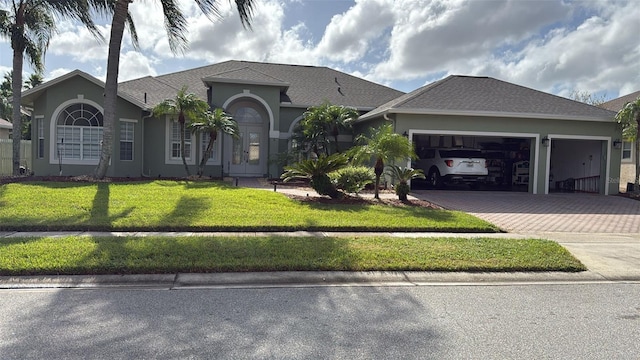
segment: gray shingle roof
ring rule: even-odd
[[[249,67],[245,67],[240,69],[236,69],[212,75],[203,79],[206,82],[224,82],[237,83],[260,84],[279,86],[285,89],[289,86],[289,84],[279,79],[255,70]]]
[[[599,105],[599,107],[612,111],[619,112],[628,102],[632,102],[639,98],[640,98],[640,91],[636,91],[636,92],[614,99]]]
[[[574,119],[613,120],[614,113],[604,109],[514,84],[488,77],[477,77],[453,75],[425,86],[391,101],[364,115],[361,120],[369,119],[387,113],[413,112],[418,113],[439,113],[491,115],[499,115],[521,117],[541,117]]]
[[[334,104],[351,106],[361,109],[372,109],[403,94],[402,92],[335,70],[325,67],[264,63],[232,60],[220,63],[158,76],[152,78],[148,77],[129,81],[121,83],[119,89],[142,101],[145,91],[147,95],[147,102],[151,107],[163,99],[175,97],[176,90],[187,84],[189,91],[206,100],[206,87],[202,79],[209,78],[218,78],[230,81],[234,79],[244,82],[282,83],[284,88],[288,85],[287,94],[293,106],[307,107],[328,101]]]

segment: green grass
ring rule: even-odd
[[[429,209],[411,206],[399,207],[384,205],[361,205],[305,203],[292,200],[283,195],[269,191],[234,187],[220,182],[159,181],[115,183],[25,182],[0,185],[0,230],[34,231],[51,230],[138,231],[281,231],[304,230],[327,231],[411,231],[474,232],[493,232],[500,231],[494,225],[462,212]]]
[[[0,275],[95,274],[273,271],[301,271],[326,270],[363,271],[367,270],[394,271],[404,270],[427,271],[582,271],[587,269],[567,251],[555,242],[544,240],[496,239],[422,238],[362,237],[319,238],[315,237],[126,237],[104,237],[71,236],[59,238],[48,237],[30,238],[0,238]]]

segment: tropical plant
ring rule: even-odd
[[[325,125],[326,125],[326,113],[322,106],[314,106],[307,109],[303,114],[303,118],[300,122],[300,141],[311,151],[317,156],[323,155],[328,156],[329,155],[328,136]]]
[[[640,128],[640,96],[635,101],[629,102],[616,114],[616,119],[623,127],[623,133],[624,137],[635,142],[635,168],[634,191],[636,193],[640,193],[640,138],[638,132]]]
[[[25,90],[33,88],[43,83],[44,80],[41,72],[35,72],[30,75],[25,81],[23,87]]]
[[[202,158],[200,161],[197,173],[199,177],[203,176],[205,165],[211,156],[215,142],[217,139],[219,133],[225,133],[238,138],[239,131],[237,123],[234,119],[221,108],[217,108],[212,111],[206,113],[201,122],[192,122],[189,127],[197,134],[202,133],[208,134],[209,140]]]
[[[177,116],[179,125],[180,137],[180,154],[187,176],[190,176],[190,171],[186,159],[185,130],[189,123],[196,122],[202,122],[207,121],[209,106],[207,102],[201,99],[195,93],[187,93],[187,88],[186,86],[177,92],[176,98],[164,100],[153,108],[153,116],[157,118],[164,115]]]
[[[367,161],[374,161],[374,172],[376,176],[375,182],[374,197],[379,200],[379,191],[380,179],[383,174],[386,162],[391,162],[397,160],[403,160],[407,161],[412,158],[417,158],[412,144],[409,139],[399,134],[393,132],[391,124],[386,124],[376,128],[372,128],[369,136],[361,134],[357,137],[355,141],[357,145],[352,148],[349,153],[353,158],[355,164],[361,164]]]
[[[359,116],[359,113],[354,108],[336,105],[330,105],[326,107],[327,116],[326,120],[330,135],[334,138],[335,150],[336,152],[340,152],[338,141],[338,137],[341,131],[351,131],[353,124]]]
[[[12,121],[14,129],[22,129],[21,101],[23,62],[25,57],[36,71],[41,72],[43,68],[42,57],[56,29],[54,19],[56,15],[81,21],[95,37],[102,37],[91,19],[88,0],[5,0],[7,7],[0,10],[0,36],[9,40],[13,51],[12,68]],[[22,134],[19,130],[13,132],[13,175],[19,175],[20,167],[20,145],[22,138]]]
[[[370,167],[362,166],[346,166],[346,167],[331,173],[329,175],[332,181],[338,189],[342,190],[347,193],[355,193],[356,195],[368,185],[373,183],[375,179],[375,175],[373,171]]]
[[[409,181],[415,179],[426,179],[423,170],[419,169],[415,169],[408,167],[401,167],[396,165],[392,165],[387,167],[387,173],[397,182],[395,185],[395,191],[398,196],[399,200],[406,201],[408,195],[410,191]]]
[[[319,195],[327,195],[333,199],[341,197],[342,193],[338,191],[335,185],[331,180],[328,174],[345,167],[348,163],[348,158],[343,154],[334,154],[328,156],[322,155],[315,159],[303,160],[297,163],[284,167],[285,171],[281,176],[284,182],[300,179],[310,180],[310,185]]]
[[[105,84],[103,132],[103,143],[99,163],[94,175],[101,180],[106,174],[113,150],[113,134],[116,117],[116,108],[117,104],[119,57],[126,22],[131,34],[131,38],[134,46],[138,47],[138,40],[133,23],[128,15],[128,8],[132,0],[109,0],[113,7],[113,13],[107,63],[107,72]],[[164,23],[168,38],[171,51],[177,54],[186,48],[187,41],[185,34],[187,30],[187,22],[178,5],[176,0],[158,0],[163,9]],[[249,28],[254,4],[254,0],[234,0],[243,26]],[[205,15],[211,19],[219,15],[215,0],[195,0],[196,4]]]
[[[334,105],[326,102],[321,105],[309,107],[303,115],[301,123],[302,134],[306,142],[310,144],[317,156],[322,151],[325,155],[329,155],[329,137],[333,138],[335,153],[340,153],[338,141],[338,137],[341,131],[351,131],[353,122],[358,118],[359,114],[354,108],[338,105]]]
[[[10,99],[12,95],[12,71],[10,70],[4,74],[2,83],[0,83],[0,118],[4,119],[11,120],[12,112],[12,108]]]

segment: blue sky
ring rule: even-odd
[[[407,92],[451,74],[489,76],[562,96],[569,96],[574,91],[588,92],[611,99],[640,89],[640,7],[636,1],[520,0],[302,0],[293,1],[257,0],[252,32],[243,29],[235,12],[225,0],[219,2],[223,17],[213,23],[201,15],[191,0],[180,0],[189,22],[190,49],[182,55],[170,53],[162,25],[161,11],[154,1],[135,0],[131,7],[141,41],[141,51],[134,51],[127,37],[122,45],[120,81],[151,75],[157,75],[232,59],[323,66],[327,66]],[[45,78],[50,79],[75,69],[81,69],[101,79],[105,77],[107,46],[96,41],[77,23],[59,22],[59,31],[47,51]],[[0,74],[11,68],[11,50],[6,40],[0,40]],[[104,34],[108,36],[109,20],[99,19]]]

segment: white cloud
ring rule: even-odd
[[[368,51],[372,41],[381,37],[394,22],[394,17],[393,9],[395,5],[392,0],[357,0],[355,5],[343,14],[334,15],[316,49],[316,53],[333,61],[352,62],[363,58]]]
[[[129,51],[121,55],[119,66],[119,81],[125,81],[146,76],[155,76],[157,74],[153,66],[157,62],[154,58],[150,58],[139,52],[133,51]],[[106,72],[105,77],[106,79]]]
[[[640,46],[637,41],[637,35],[640,30],[637,20],[640,16],[640,8],[629,2],[625,7],[609,8],[601,8],[599,14],[590,17],[581,22],[575,28],[565,27],[552,30],[542,39],[531,42],[515,55],[513,59],[488,57],[481,61],[473,71],[498,76],[525,85],[567,96],[574,90],[593,92],[607,91],[609,96],[615,97],[622,93],[640,89]]]
[[[460,1],[404,2],[394,8],[397,20],[392,30],[388,58],[375,68],[376,77],[391,79],[409,79],[444,71],[452,66],[463,67],[469,62],[517,45],[530,39],[542,28],[562,19],[571,10],[559,2],[533,2],[508,0],[496,1]]]
[[[97,39],[82,25],[77,24],[72,26],[65,26],[63,30],[53,37],[48,50],[51,54],[63,56],[69,56],[75,61],[83,63],[98,60],[102,60],[106,61],[108,50],[107,40],[108,42],[109,27],[105,26],[98,26],[100,30],[103,34],[107,34],[107,39],[103,42]]]
[[[44,75],[44,81],[48,81],[56,78],[66,74],[74,70],[66,68],[57,68]]]

